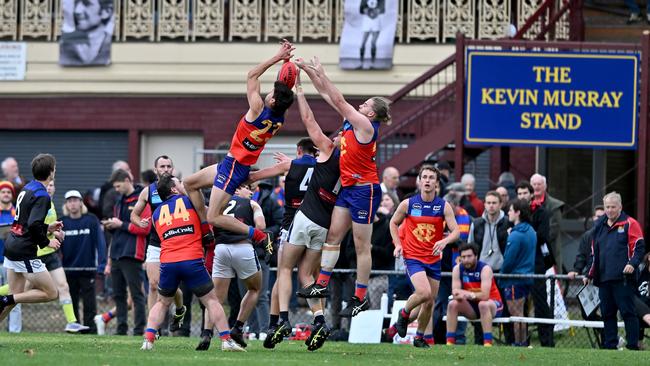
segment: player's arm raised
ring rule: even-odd
[[[327,76],[318,58],[314,57],[312,61],[313,68],[320,79],[325,93],[330,97],[333,104],[342,116],[351,123],[355,130],[357,130],[362,133],[362,137],[371,138],[374,133],[374,129],[368,117],[361,113],[345,100],[343,95],[335,86]]]
[[[249,121],[254,121],[261,113],[264,107],[264,101],[260,95],[260,84],[259,77],[272,66],[278,62],[292,58],[292,51],[295,49],[291,43],[284,39],[283,39],[279,50],[273,57],[259,64],[249,71],[247,75],[247,98],[249,106],[249,109],[246,114],[246,119]]]
[[[149,187],[145,187],[141,192],[135,205],[130,215],[130,219],[133,224],[138,226],[142,228],[148,227],[148,223],[143,220],[141,216],[144,209],[147,204],[148,197]]]
[[[270,167],[262,169],[256,172],[250,173],[248,181],[245,183],[249,184],[261,180],[274,177],[285,174],[289,171],[291,163],[291,159],[285,155],[281,153],[275,153],[274,157],[278,162],[274,165]]]
[[[389,226],[391,235],[395,248],[393,253],[395,257],[399,257],[402,253],[402,246],[401,241],[399,235],[399,227],[402,223],[406,216],[407,212],[408,203],[408,199],[402,201],[397,208],[390,221]]]
[[[254,220],[256,229],[262,230],[266,229],[266,225],[264,215],[261,206],[256,202],[251,200],[250,203],[253,210]]]
[[[452,206],[446,201],[444,211],[446,225],[450,232],[448,236],[437,242],[434,245],[433,251],[434,255],[441,254],[445,246],[456,241],[460,239],[460,230],[457,224]]]
[[[299,71],[296,81],[296,92],[299,110],[302,122],[307,130],[309,136],[322,154],[330,155],[334,147],[332,142],[322,131],[316,120],[314,115],[308,103],[301,85],[300,73]]]
[[[295,62],[299,69],[305,72],[312,82],[312,83],[321,97],[334,109],[340,114],[343,114],[338,108],[332,101],[328,94],[325,92],[325,88],[321,79],[314,69],[301,58],[297,58]],[[297,84],[299,81],[297,78]],[[298,73],[298,77],[300,76]]]

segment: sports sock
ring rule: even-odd
[[[354,297],[355,295],[358,299],[362,300],[366,297],[368,284],[367,286],[367,284],[356,283],[356,287]]]
[[[147,328],[144,335],[146,340],[152,343],[154,343],[156,337],[157,329]]]
[[[242,322],[239,320],[237,320],[234,327],[240,329],[238,330],[243,330],[244,324],[244,322]]]
[[[114,315],[112,311],[109,311],[102,314],[102,318],[105,323],[107,323],[114,318]]]
[[[13,295],[6,295],[0,297],[0,302],[4,303],[6,305],[12,305],[16,303]]]
[[[434,345],[435,343],[434,339],[433,334],[425,334],[424,337],[424,341],[425,339],[426,343],[430,345]]]
[[[277,325],[279,319],[279,315],[275,314],[270,314],[269,321],[270,326],[274,326]]]
[[[339,257],[340,253],[340,245],[332,245],[324,242],[322,249],[321,260],[321,268],[331,270],[335,267]]]
[[[493,341],[493,337],[491,332],[484,332],[483,339],[484,346],[485,345],[492,345]]]
[[[332,274],[332,272],[324,271],[326,270],[321,269],[317,281],[317,283],[323,286],[323,287],[327,287],[331,276]]]
[[[456,344],[456,332],[447,332],[446,335],[446,341],[447,345],[452,345]]]
[[[72,303],[70,299],[64,299],[66,300],[61,300],[60,303],[62,306],[63,311],[65,315],[66,319],[68,323],[76,323],[77,319],[74,313],[74,309]]]
[[[424,338],[424,333],[419,331],[416,331],[416,338]]]
[[[288,322],[289,320],[289,318],[288,311],[280,311],[280,320],[283,322]]]
[[[394,324],[393,323],[386,331],[386,335],[390,338],[392,339],[397,334],[397,330]]]
[[[224,341],[227,340],[231,339],[230,332],[229,330],[225,330],[227,331],[219,332],[219,335],[220,339]]]
[[[402,318],[409,319],[410,317],[410,312],[406,311],[406,309],[404,308],[402,308],[399,313],[399,314]]]
[[[321,324],[325,323],[325,319],[324,315],[320,314],[320,315],[315,316],[314,320],[314,324]]]
[[[0,286],[0,296],[4,296],[9,295],[9,285],[7,284]]]

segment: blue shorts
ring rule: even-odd
[[[217,173],[214,180],[214,186],[222,190],[231,195],[234,195],[236,189],[242,184],[247,181],[249,177],[250,167],[239,163],[232,156],[226,156],[222,162],[217,165]]]
[[[438,281],[440,281],[441,277],[441,261],[431,264],[427,264],[420,261],[416,259],[404,259],[407,274],[409,278],[416,273],[424,271],[427,276],[428,277]]]
[[[504,300],[516,300],[527,297],[530,291],[530,287],[527,285],[510,285],[512,286],[507,286],[503,288]]]
[[[160,276],[158,288],[161,295],[168,297],[173,296],[179,286],[181,281],[199,297],[203,296],[212,290],[213,286],[211,278],[205,267],[203,259],[199,259],[167,263],[161,263],[160,268]]]
[[[503,309],[503,305],[500,301],[491,299],[488,301],[491,301],[495,303],[496,307],[496,311],[494,317],[494,318],[499,317],[501,316]],[[478,318],[480,318],[480,314],[479,305],[478,307],[479,302],[477,301],[469,301],[470,304]]]
[[[347,208],[350,212],[351,217],[354,222],[362,224],[372,224],[376,212],[381,202],[382,192],[379,184],[374,184],[372,185],[367,185],[344,187],[341,190],[339,194],[335,205],[339,207]]]

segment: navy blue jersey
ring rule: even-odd
[[[5,256],[9,259],[15,261],[29,260],[37,258],[37,253],[38,247],[43,248],[49,244],[49,240],[47,236],[48,225],[44,222],[51,205],[51,201],[44,185],[37,181],[30,181],[23,189],[17,197],[16,206],[16,215],[13,222],[10,234],[5,243]]]
[[[152,214],[158,207],[163,202],[158,194],[157,189],[157,182],[154,182],[149,185],[148,190],[148,194],[147,201],[151,209]],[[152,229],[149,235],[148,240],[148,244],[155,247],[161,247],[161,241],[153,225]]]
[[[292,160],[285,182],[285,206],[284,215],[282,221],[282,229],[288,229],[292,222],[295,214],[303,201],[309,185],[316,163],[316,158],[310,155],[305,154],[301,158]]]

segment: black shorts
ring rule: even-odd
[[[635,296],[634,299],[635,310],[637,315],[640,320],[646,315],[650,314],[650,306],[643,301],[639,296]]]
[[[62,267],[62,262],[59,253],[55,252],[53,253],[47,254],[42,256],[37,259],[39,259],[44,263],[48,271],[52,271],[54,270]]]

